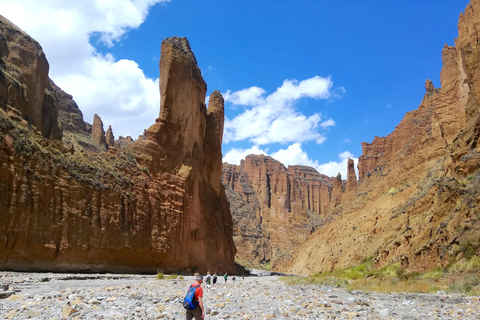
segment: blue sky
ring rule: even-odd
[[[50,64],[50,76],[61,88],[73,95],[84,115],[84,120],[91,123],[96,112],[102,119],[106,130],[110,124],[116,137],[129,135],[135,138],[153,123],[159,112],[158,66],[161,39],[173,36],[187,37],[195,54],[208,88],[207,96],[214,90],[220,90],[225,98],[226,123],[223,150],[224,160],[236,164],[249,153],[262,153],[270,155],[287,165],[296,164],[309,165],[332,177],[340,171],[345,179],[347,157],[356,159],[362,154],[361,141],[371,142],[375,136],[385,136],[392,132],[406,112],[417,108],[425,92],[424,81],[430,78],[436,87],[440,87],[441,53],[444,44],[454,45],[459,15],[468,4],[467,0],[339,1],[303,1],[154,0],[78,1],[48,0],[0,0],[0,13],[26,31],[42,45]]]

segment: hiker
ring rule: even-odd
[[[205,312],[203,304],[203,289],[201,285],[203,281],[203,277],[200,275],[196,275],[194,283],[190,286],[189,291],[190,293],[190,288],[194,288],[195,291],[191,301],[194,307],[193,309],[187,309],[185,315],[185,320],[191,320],[193,319],[198,320],[202,320],[205,316]],[[188,299],[189,295],[187,291],[187,295],[184,302],[184,306],[185,308],[185,303]]]
[[[212,278],[213,284],[214,285],[215,285],[217,281],[217,276],[215,272]]]
[[[207,272],[206,281],[207,287],[210,288],[211,281],[212,279],[212,275],[211,277],[210,272]]]
[[[228,276],[226,272],[224,276],[225,284],[227,282]]]

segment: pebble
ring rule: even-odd
[[[204,303],[207,319],[397,319],[480,319],[480,298],[448,293],[442,292],[436,294],[363,292],[358,290],[353,291],[317,285],[287,285],[276,276],[250,276],[226,284],[222,281],[209,288],[204,287]],[[0,272],[0,319],[106,319],[170,319],[182,319],[185,312],[181,303],[188,288],[195,278],[156,280],[154,275],[73,274]]]

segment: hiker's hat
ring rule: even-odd
[[[202,281],[203,283],[203,277],[201,275],[197,275],[195,279],[197,281]]]

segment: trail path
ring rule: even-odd
[[[205,288],[204,298],[207,314],[205,319],[375,319],[480,319],[480,302],[478,297],[466,297],[459,294],[415,294],[409,293],[393,294],[355,291],[349,292],[342,289],[322,286],[304,285],[289,286],[278,280],[279,276],[267,276],[263,277],[238,277],[234,283],[230,276],[226,284],[221,276],[215,287]],[[181,303],[188,287],[193,281],[193,276],[180,280],[156,280],[155,276],[137,275],[28,273],[0,272],[0,319],[183,319],[184,312]]]

